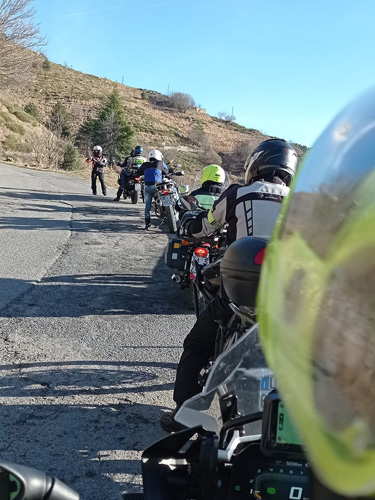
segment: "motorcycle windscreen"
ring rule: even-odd
[[[375,227],[375,88],[345,109],[324,132],[308,155],[284,207],[280,224],[267,248],[266,257],[262,269],[258,299],[258,315],[262,343],[269,363],[278,380],[278,389],[305,444],[309,460],[321,481],[333,490],[350,497],[375,494]]]
[[[221,354],[217,359],[210,372],[205,385],[201,393],[188,400],[182,405],[175,418],[179,422],[189,427],[201,425],[207,430],[219,433],[223,423],[220,408],[220,398],[227,395],[234,394],[237,398],[237,410],[240,417],[262,411],[264,399],[269,392],[275,388],[275,381],[271,372],[267,367],[262,349],[259,341],[257,325],[254,325],[229,349]],[[261,433],[261,421],[244,426],[246,435],[256,435]]]

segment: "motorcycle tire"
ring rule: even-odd
[[[138,200],[138,192],[136,191],[131,194],[131,200],[132,204],[137,204]]]
[[[170,207],[165,207],[165,209],[166,217],[169,228],[169,232],[175,234],[177,231],[177,224],[175,216],[173,207],[169,206]]]
[[[205,309],[206,305],[201,293],[199,291],[194,283],[192,282],[190,286],[191,300],[194,310],[197,319],[203,311]]]

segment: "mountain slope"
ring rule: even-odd
[[[15,125],[11,131],[6,123],[2,123],[0,114],[0,138],[3,156],[16,155],[18,159],[27,155],[33,157],[24,163],[35,163],[35,145],[32,137],[45,134],[36,123],[26,123],[9,110],[9,106],[16,104],[22,108],[31,102],[37,106],[43,123],[47,122],[54,105],[59,101],[63,102],[69,111],[75,133],[86,118],[95,114],[103,100],[116,86],[124,106],[127,118],[135,130],[135,141],[146,148],[155,147],[162,150],[169,159],[183,164],[185,168],[195,170],[208,163],[219,161],[217,154],[221,156],[224,166],[232,168],[233,173],[239,172],[243,164],[244,157],[257,143],[269,137],[254,129],[248,129],[237,124],[212,117],[200,108],[193,108],[183,113],[168,106],[169,101],[168,97],[153,91],[133,88],[91,75],[85,74],[48,61],[47,65],[41,63],[41,70],[36,80],[30,88],[11,95],[3,93],[1,102],[8,107],[0,106],[0,112],[13,114],[10,119],[23,128],[23,133],[18,134]],[[297,152],[302,156],[304,148],[296,145]]]

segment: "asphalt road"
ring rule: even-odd
[[[82,500],[119,500],[123,492],[139,492],[141,487],[139,459],[144,448],[165,435],[157,423],[163,410],[173,407],[172,394],[174,375],[184,338],[195,319],[187,303],[188,297],[170,280],[171,270],[165,266],[163,254],[168,240],[167,228],[159,225],[148,231],[143,230],[143,204],[135,206],[128,201],[112,202],[116,191],[109,189],[107,197],[91,195],[89,181],[70,176],[0,165],[0,333],[1,351],[0,390],[1,418],[0,423],[1,459],[28,465],[58,477],[80,493]]]

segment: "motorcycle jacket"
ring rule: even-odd
[[[87,163],[91,163],[92,165],[92,172],[95,173],[102,173],[104,172],[104,168],[107,164],[107,160],[105,156],[102,156],[98,157],[91,157],[86,160]]]
[[[147,161],[145,157],[141,155],[136,155],[132,157],[130,162],[129,167],[133,166],[137,166],[138,168],[144,163]]]
[[[144,175],[144,179],[145,185],[154,185],[162,181],[162,175],[168,173],[168,168],[163,165],[163,161],[157,160],[154,158],[150,158],[149,162],[144,162],[140,167],[138,171],[139,176]]]
[[[226,189],[208,212],[204,212],[191,222],[187,229],[190,235],[197,238],[213,234],[227,224],[227,240],[229,244],[240,238],[250,236],[269,239],[280,211],[282,201],[288,194],[290,190],[277,176],[255,181],[251,184],[243,186],[235,184]]]
[[[218,199],[223,191],[223,187],[211,181],[206,181],[200,188],[195,190],[190,193],[190,196],[194,196],[198,201],[201,207],[207,210],[211,208],[216,200]]]

